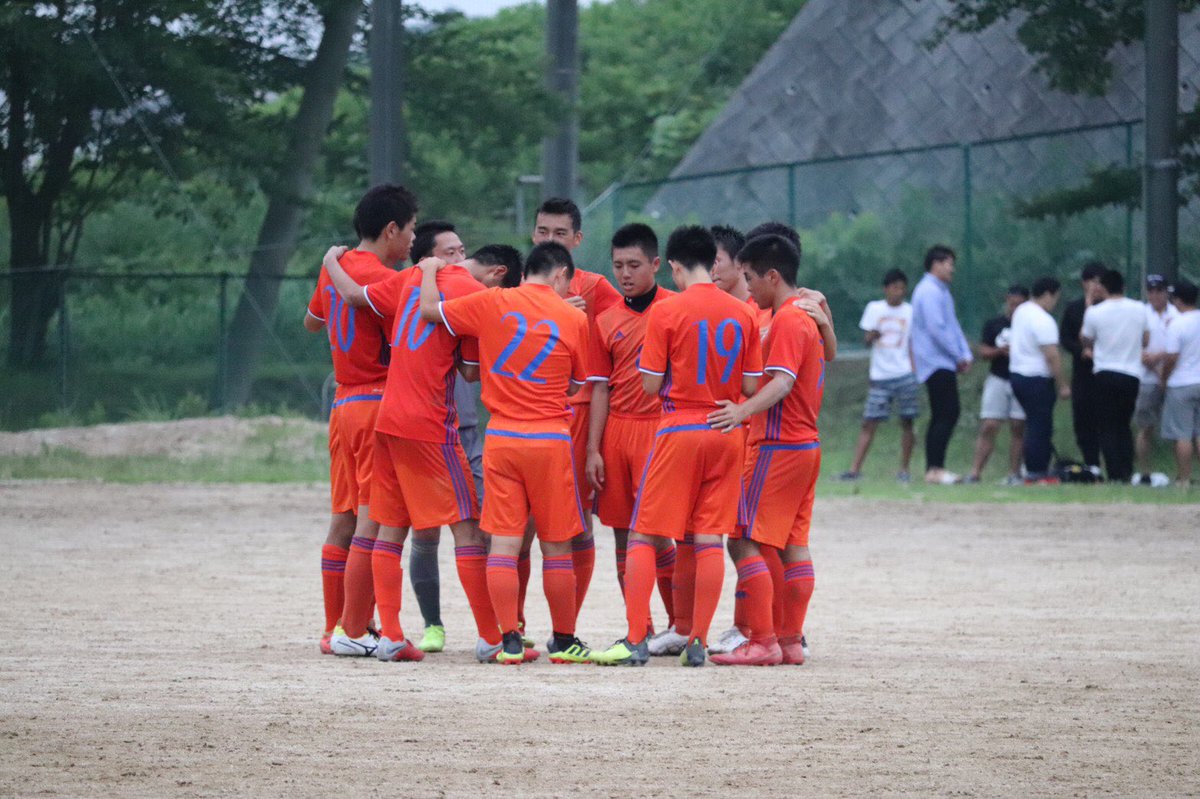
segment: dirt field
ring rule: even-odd
[[[319,580],[316,570],[326,494],[321,486],[118,486],[89,483],[0,484],[0,605],[11,639],[0,655],[0,795],[140,796],[536,796],[925,795],[1194,795],[1200,791],[1200,531],[1195,508],[1142,506],[954,506],[818,501],[814,541],[818,586],[807,628],[814,658],[802,668],[685,670],[666,660],[641,670],[537,665],[515,669],[473,663],[471,626],[445,541],[442,572],[450,648],[420,665],[341,660],[318,654]],[[611,565],[612,537],[600,533],[597,574],[580,633],[596,645],[619,636],[622,614]],[[531,627],[544,637],[548,618],[535,575],[530,597]],[[408,594],[404,616],[410,631],[418,628],[415,603]],[[729,622],[732,576],[716,627]]]

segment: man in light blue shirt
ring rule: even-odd
[[[965,372],[971,366],[972,354],[955,312],[954,300],[950,292],[956,257],[952,248],[937,244],[926,253],[924,264],[926,273],[912,293],[913,323],[911,338],[912,354],[918,380],[925,384],[929,397],[931,417],[925,440],[926,464],[926,481],[935,484],[951,484],[959,482],[959,476],[945,469],[945,454],[960,413],[957,374]]]

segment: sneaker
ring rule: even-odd
[[[1149,475],[1149,485],[1153,488],[1162,488],[1170,486],[1171,482],[1170,478],[1165,473],[1159,472],[1154,472]]]
[[[368,631],[358,638],[350,638],[341,626],[337,626],[330,637],[330,648],[333,654],[341,656],[362,657],[374,655],[379,640]]]
[[[1131,476],[1130,485],[1134,486],[1143,485],[1150,485],[1150,474],[1136,473]]]
[[[550,662],[557,664],[593,663],[593,654],[589,647],[577,637],[573,636],[560,638],[557,634],[548,642],[547,647]]]
[[[425,657],[425,653],[406,639],[395,642],[386,637],[380,637],[375,655],[380,661],[389,662],[402,662],[406,661],[419,662]]]
[[[772,666],[782,664],[783,656],[779,641],[772,635],[769,639],[749,640],[728,653],[717,654],[712,656],[711,660],[714,665],[747,666]]]
[[[644,666],[648,661],[650,654],[648,643],[648,638],[636,644],[629,642],[627,638],[622,638],[602,652],[592,653],[592,660],[599,665],[612,666],[624,665],[633,666]]]
[[[978,484],[981,482],[980,478],[972,475],[968,475],[961,481],[965,484],[972,484],[970,485]]]
[[[654,656],[675,656],[681,653],[686,646],[687,638],[676,632],[675,627],[671,626],[666,631],[649,637],[647,642],[649,655]]]
[[[479,638],[475,648],[475,656],[478,662],[483,663],[494,663],[498,662],[497,657],[503,649],[503,642],[493,645],[488,644],[485,639]],[[540,654],[536,649],[524,648],[524,663],[532,662],[537,660]]]
[[[858,481],[861,477],[861,473],[853,470],[847,470],[838,475],[838,480],[844,482],[853,482]]]
[[[715,642],[709,645],[708,650],[709,654],[715,654],[728,653],[737,647],[749,640],[737,627],[733,627],[720,634]]]
[[[687,667],[700,667],[704,665],[706,660],[705,647],[699,638],[692,638],[680,656],[680,665]]]
[[[495,661],[505,665],[519,665],[526,662],[526,650],[520,632],[515,631],[504,633],[500,649],[495,655]]]
[[[808,657],[807,647],[805,643],[804,635],[799,637],[781,638],[777,641],[781,651],[781,664],[788,665],[803,665]]]
[[[1010,474],[999,483],[999,485],[1007,487],[1023,486],[1024,480],[1020,474],[1015,474]]]
[[[896,478],[897,482],[903,484],[907,484],[911,483],[912,479],[910,472],[906,470],[902,470],[897,473]]]
[[[320,640],[319,645],[319,649],[322,654],[330,655],[333,654],[330,643],[332,635],[332,631],[325,633]]]
[[[437,653],[443,651],[445,646],[445,633],[444,626],[440,625],[430,625],[425,628],[423,637],[417,648],[423,652],[428,653]]]
[[[1091,472],[1098,480],[1103,480],[1103,473],[1099,465],[1090,465],[1085,467],[1085,471]]]
[[[806,640],[806,636],[802,634],[800,637],[800,643],[802,650],[803,655],[806,660],[810,657],[810,652],[809,647]]]
[[[1025,477],[1024,482],[1024,486],[1056,486],[1061,484],[1061,480],[1056,476],[1044,476],[1039,478]]]
[[[927,472],[925,479],[926,483],[934,485],[954,485],[962,482],[962,478],[957,474],[944,469],[939,471],[938,470]]]

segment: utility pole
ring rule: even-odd
[[[1146,0],[1145,62],[1146,66],[1145,161],[1145,273],[1164,275],[1170,282],[1176,278],[1178,265],[1178,180],[1180,167],[1176,145],[1178,98],[1178,65],[1179,17],[1177,0]]]
[[[369,42],[370,82],[369,141],[368,147],[370,179],[371,185],[402,182],[406,155],[406,133],[403,108],[404,55],[403,48],[403,3],[399,0],[374,0],[371,5],[371,26]]]
[[[556,131],[543,140],[543,175],[542,198],[553,196],[573,197],[575,193],[579,130],[577,109],[579,97],[578,14],[578,0],[547,0],[546,43],[547,62],[546,81],[549,90],[559,96],[565,108]]]

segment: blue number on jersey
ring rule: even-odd
[[[530,328],[524,315],[514,310],[503,315],[502,320],[506,320],[511,317],[515,319],[517,324],[513,337],[500,354],[492,367],[491,372],[503,376],[537,384],[545,384],[545,379],[536,377],[535,372],[548,357],[560,340],[560,332],[558,327],[552,320],[542,320],[537,322]],[[505,365],[521,344],[530,330],[536,330],[540,327],[545,327],[549,334],[546,342],[530,363],[517,375],[505,369]]]
[[[696,323],[698,328],[697,385],[705,385],[707,380],[707,372],[708,350],[711,345],[718,355],[726,359],[723,368],[720,382],[725,383],[730,379],[738,356],[742,349],[743,329],[735,319],[728,318],[721,321],[717,327],[715,338],[710,341],[710,327],[707,320],[702,320]],[[731,328],[735,332],[731,346],[725,344],[726,334]]]
[[[419,301],[419,288],[412,288],[403,308],[402,314],[396,329],[395,335],[391,343],[392,347],[398,347],[403,335],[407,330],[407,347],[413,352],[426,342],[434,330],[435,324],[421,321],[420,314],[417,310]]]
[[[349,351],[353,343],[356,331],[355,324],[355,308],[344,301],[333,286],[327,286],[326,290],[330,297],[330,318],[329,329],[331,346],[336,346],[344,353]]]

